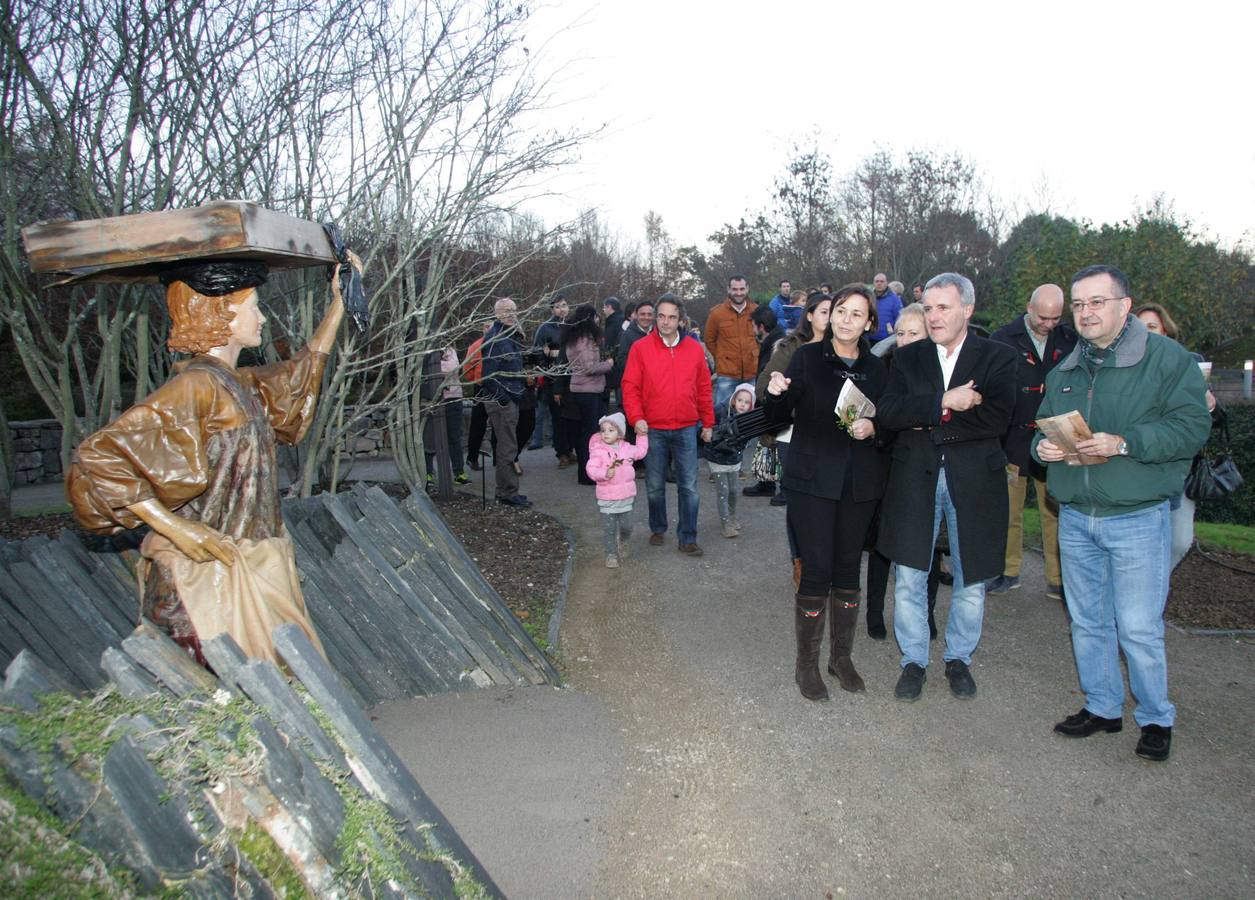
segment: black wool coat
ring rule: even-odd
[[[787,491],[798,492],[833,500],[842,500],[847,467],[852,470],[852,500],[860,502],[881,498],[884,490],[885,468],[881,446],[881,426],[876,418],[877,436],[860,441],[855,440],[837,424],[835,410],[837,399],[846,379],[851,380],[874,403],[878,404],[887,384],[888,372],[883,360],[871,354],[867,341],[860,341],[860,355],[851,368],[836,354],[830,340],[802,345],[793,355],[785,374],[791,381],[789,388],[777,398],[765,392],[762,401],[769,415],[778,422],[792,417],[794,429],[784,463],[783,485]]]
[[[1076,332],[1067,324],[1061,323],[1049,334],[1045,349],[1045,359],[1039,358],[1022,315],[992,334],[990,339],[1008,344],[1017,354],[1017,394],[1010,427],[1004,439],[1004,447],[1009,461],[1019,467],[1022,474],[1031,474],[1040,481],[1046,479],[1046,468],[1031,457],[1030,448],[1036,429],[1032,426],[1043,397],[1043,387],[1047,374],[1071,353],[1078,339]]]
[[[1003,438],[1008,429],[1016,395],[1015,354],[1008,345],[981,338],[969,330],[949,384],[957,387],[973,380],[984,401],[968,411],[953,412],[944,420],[940,401],[945,389],[935,343],[925,339],[896,350],[888,385],[877,409],[880,426],[896,431],[889,480],[882,504],[878,551],[898,563],[926,571],[931,563],[936,486],[943,459],[948,489],[957,512],[958,534],[949,533],[950,544],[959,548],[964,579],[969,584],[995,577],[1003,572],[1009,512]]]

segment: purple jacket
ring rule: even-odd
[[[601,360],[598,345],[585,335],[566,347],[567,360],[571,368],[570,391],[581,393],[601,393],[605,388],[605,374],[615,365],[613,360]]]

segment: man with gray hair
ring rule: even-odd
[[[1009,346],[979,337],[967,328],[976,304],[972,281],[956,273],[942,273],[926,283],[923,304],[930,341],[920,340],[896,350],[890,380],[877,408],[878,427],[898,433],[892,450],[893,470],[882,505],[878,550],[896,563],[894,629],[902,654],[902,672],[894,693],[899,700],[914,701],[920,696],[929,659],[927,580],[940,523],[945,516],[950,546],[953,585],[945,637],[944,663],[952,694],[965,700],[975,696],[976,686],[969,667],[983,627],[984,582],[1002,573],[1006,543],[1008,503],[1002,438],[1008,430],[1015,401],[1015,355]]]

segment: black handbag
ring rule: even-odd
[[[1227,421],[1223,421],[1220,427],[1222,438],[1220,453],[1209,455],[1206,448],[1195,458],[1190,472],[1185,480],[1185,493],[1188,498],[1195,501],[1215,501],[1222,500],[1240,489],[1243,485],[1244,481],[1229,451],[1229,434]]]

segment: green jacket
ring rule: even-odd
[[[1104,464],[1073,467],[1062,462],[1048,464],[1047,489],[1058,502],[1069,504],[1085,514],[1103,516],[1135,512],[1180,494],[1192,460],[1208,439],[1211,423],[1205,400],[1206,385],[1194,358],[1177,342],[1149,332],[1140,320],[1130,315],[1127,328],[1110,355],[1095,370],[1083,355],[1086,342],[1082,339],[1070,355],[1047,375],[1043,400],[1037,415],[1041,418],[1079,410],[1093,431],[1120,435],[1128,443],[1129,455],[1112,457]],[[1033,457],[1039,460],[1036,447],[1043,437],[1039,431],[1032,444]]]

